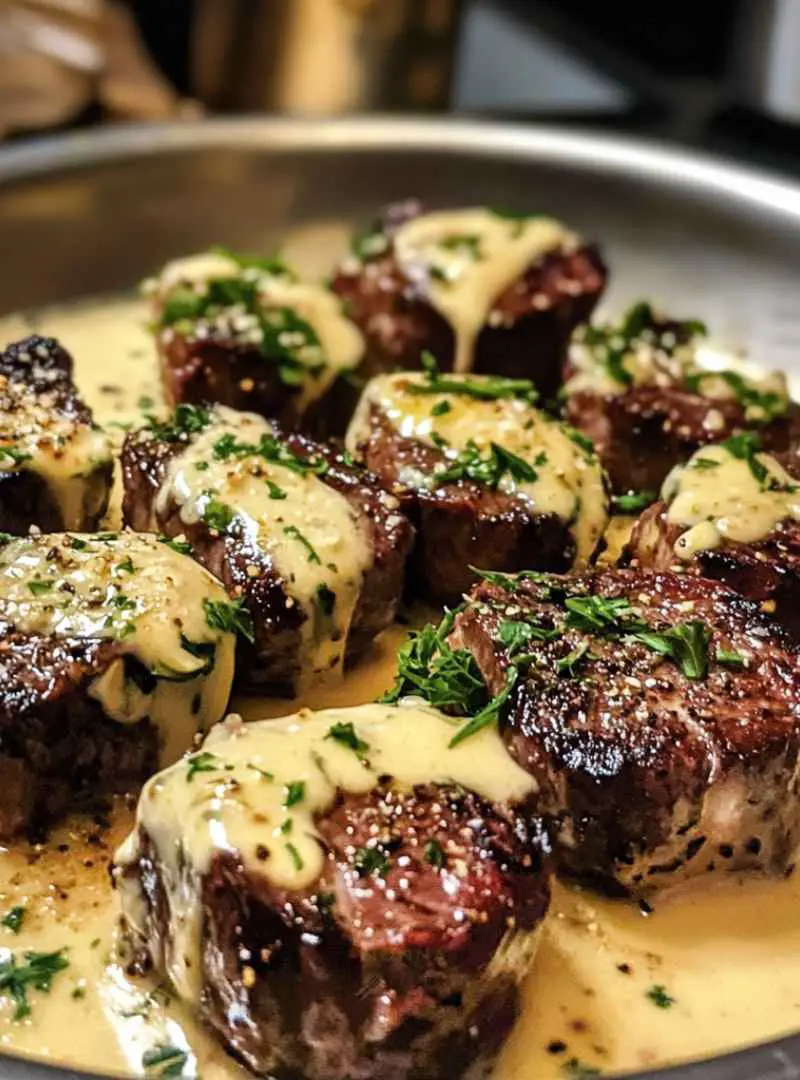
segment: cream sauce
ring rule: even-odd
[[[750,461],[735,456],[723,446],[711,446],[697,451],[686,465],[674,468],[663,484],[662,496],[668,503],[667,522],[686,528],[675,543],[674,550],[679,559],[690,560],[700,551],[716,548],[726,541],[750,543],[764,539],[784,520],[800,520],[800,489],[776,459],[765,453],[754,454],[755,469],[764,468],[763,479],[757,476]]]
[[[136,821],[152,841],[165,874],[170,924],[164,964],[171,983],[183,999],[196,1000],[200,992],[202,929],[201,881],[217,851],[237,851],[245,867],[266,876],[276,887],[293,891],[311,887],[323,871],[324,856],[314,821],[332,807],[337,790],[363,795],[376,787],[381,776],[391,775],[396,788],[407,791],[420,784],[450,781],[497,803],[518,803],[534,790],[534,782],[509,756],[496,730],[487,728],[455,747],[448,746],[459,724],[417,701],[409,699],[396,706],[371,704],[353,708],[304,711],[279,719],[245,723],[234,715],[213,730],[200,751],[152,778],[142,790]],[[120,879],[123,911],[131,928],[146,940],[138,881],[130,877]],[[121,867],[134,865],[140,857],[138,830],[121,847],[116,860]],[[344,725],[356,748],[336,740]],[[267,848],[268,858],[257,858],[258,848]]]
[[[395,256],[406,277],[423,288],[431,304],[450,324],[454,332],[456,345],[454,371],[463,372],[471,370],[477,336],[491,315],[493,304],[531,265],[550,252],[575,250],[579,238],[558,222],[545,216],[505,217],[483,207],[425,214],[410,220],[400,227],[393,238]]]
[[[125,676],[124,658],[117,659],[89,686],[88,694],[100,701],[108,717],[123,724],[138,723],[148,716],[159,732],[162,763],[173,761],[190,746],[195,735],[220,720],[228,703],[233,673],[235,635],[209,627],[204,601],[228,603],[223,587],[193,559],[177,553],[155,538],[122,533],[100,540],[88,534],[58,534],[14,539],[0,548],[0,617],[22,632],[69,638],[116,641],[123,656],[132,656],[157,677],[154,688],[146,692]],[[213,651],[200,657],[185,644]]]
[[[573,1057],[608,1072],[656,1066],[713,1055],[800,1029],[800,878],[766,882],[732,875],[713,883],[701,881],[660,899],[648,919],[628,903],[608,900],[555,883],[552,905],[534,967],[525,984],[523,1013],[494,1073],[494,1080],[564,1080],[566,1063]],[[43,848],[20,844],[0,851],[0,914],[24,904],[26,913],[19,935],[0,927],[0,944],[17,954],[68,948],[69,967],[55,976],[50,994],[31,992],[32,1015],[16,1022],[8,999],[0,999],[0,1047],[8,1053],[106,1074],[143,1076],[142,1054],[166,1043],[186,1052],[185,1075],[210,1080],[244,1080],[250,1075],[229,1058],[213,1035],[151,979],[129,979],[110,954],[119,900],[109,887],[108,863],[114,849],[132,827],[132,812],[122,804],[117,806],[109,833],[101,833],[86,820],[69,821]],[[73,305],[43,313],[39,329],[60,338],[75,355],[77,384],[100,422],[139,423],[142,396],[161,402],[156,355],[144,327],[147,312],[141,300]],[[367,703],[390,684],[396,649],[405,633],[397,626],[376,641],[370,658],[326,692],[314,685],[298,702],[245,700],[234,704],[247,717],[284,714],[290,708]],[[33,330],[28,320],[13,316],[3,322],[4,338],[11,341]],[[676,1002],[669,1010],[656,1007],[647,994],[654,985],[664,986]]]
[[[608,521],[608,506],[601,467],[570,438],[563,427],[519,398],[509,397],[486,401],[456,393],[413,393],[414,388],[424,387],[428,379],[426,374],[408,373],[375,377],[366,387],[346,437],[347,448],[355,455],[368,434],[370,409],[377,406],[401,436],[440,446],[447,459],[455,459],[472,443],[485,458],[494,442],[519,457],[535,470],[536,479],[518,481],[508,472],[500,479],[498,490],[518,497],[534,512],[553,515],[569,524],[576,546],[578,563],[588,561]],[[400,473],[400,481],[413,489],[428,489],[436,482],[436,478],[410,467]],[[487,376],[469,376],[469,382],[487,382]]]
[[[58,395],[50,390],[35,390],[23,380],[9,380],[0,375],[0,470],[7,472],[27,471],[35,473],[43,479],[59,510],[65,529],[81,529],[99,504],[105,487],[101,473],[111,462],[111,444],[106,434],[56,406]]]
[[[193,438],[185,450],[174,458],[156,500],[156,510],[165,509],[171,501],[179,506],[182,520],[188,525],[203,519],[212,500],[232,509],[248,541],[270,556],[292,599],[307,616],[303,624],[300,671],[307,684],[328,673],[342,674],[349,630],[365,572],[371,561],[370,547],[363,523],[347,499],[311,472],[301,473],[280,464],[267,461],[258,454],[221,459],[214,449],[222,437],[233,435],[238,443],[257,445],[262,437],[274,433],[269,422],[254,414],[242,414],[218,405],[211,424]]]
[[[278,339],[309,372],[303,380],[301,398],[297,405],[301,412],[315,399],[325,392],[337,375],[355,368],[363,356],[364,340],[357,328],[343,315],[341,303],[334,294],[320,285],[293,280],[289,277],[268,273],[256,267],[244,267],[224,254],[207,252],[172,261],[166,265],[159,276],[145,283],[144,291],[154,297],[157,317],[165,301],[178,290],[190,289],[201,294],[213,280],[240,279],[257,284],[260,314],[246,312],[238,305],[222,308],[217,314],[194,321],[186,320],[160,330],[159,335],[165,343],[177,332],[191,341],[219,333],[257,347],[265,337],[260,318],[287,308],[310,326],[318,339],[317,343],[305,344],[287,329]]]

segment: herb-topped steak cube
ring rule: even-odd
[[[190,257],[168,264],[157,278],[144,284],[153,301],[155,330],[167,399],[174,403],[216,402],[278,419],[289,429],[307,424],[311,415],[337,405],[325,396],[361,362],[364,346],[360,333],[342,314],[340,301],[324,287],[299,281],[293,271],[279,260],[243,256],[220,251]],[[347,418],[338,417],[340,432]]]
[[[762,610],[772,614],[800,641],[800,487],[773,456],[760,452],[758,437],[744,432],[722,444],[697,451],[685,466],[676,466],[663,485],[661,500],[646,510],[635,524],[623,560],[645,570],[673,570],[721,580],[734,590],[762,603]]]
[[[219,628],[222,617],[231,605],[221,585],[198,564],[152,537],[123,533],[42,535],[7,541],[0,552],[0,837],[43,824],[64,811],[140,782],[159,764],[168,764],[191,746],[194,738],[221,718],[227,705],[234,667],[234,635]]]
[[[448,647],[470,653],[494,698],[481,714],[491,720],[499,714],[503,736],[514,758],[538,783],[538,807],[551,825],[557,861],[563,869],[608,886],[644,893],[702,873],[738,869],[781,875],[792,869],[800,842],[800,656],[788,636],[753,603],[716,582],[691,576],[617,570],[562,577],[551,575],[488,575],[456,619]]]
[[[152,779],[141,794],[136,829],[118,853],[115,874],[135,966],[153,966],[253,1071],[262,1076],[302,1076],[310,1080],[436,1080],[453,1077],[484,1080],[517,1014],[518,986],[530,967],[550,894],[538,823],[529,810],[533,781],[508,755],[495,730],[487,729],[469,746],[451,746],[452,722],[433,709],[407,702],[301,714],[244,725],[235,717],[216,727],[201,751]]]
[[[228,409],[179,406],[172,421],[128,435],[122,457],[125,487],[124,516],[129,525],[184,538],[196,557],[222,581],[241,606],[242,631],[249,640],[241,649],[239,670],[244,682],[284,692],[299,691],[330,672],[340,677],[346,664],[361,655],[379,632],[392,622],[402,585],[404,565],[413,532],[398,510],[398,500],[380,488],[376,480],[339,453],[299,435],[286,437],[262,417]]]
[[[597,251],[558,222],[543,215],[513,214],[482,208],[425,213],[411,201],[391,209],[373,232],[356,238],[351,256],[340,265],[331,285],[346,303],[348,313],[363,332],[368,346],[364,367],[369,374],[419,368],[423,351],[432,352],[443,369],[531,378],[544,396],[551,396],[560,384],[562,366],[572,330],[589,317],[605,287],[606,269]]]
[[[26,534],[31,524],[46,531],[65,529],[95,530],[106,511],[111,487],[113,466],[110,441],[92,422],[92,414],[79,397],[72,378],[73,362],[69,354],[52,338],[33,336],[11,345],[0,356],[0,530],[14,534]]]
[[[615,493],[648,492],[653,500],[671,467],[686,461],[701,446],[723,440],[744,430],[759,429],[766,448],[777,451],[787,449],[796,437],[798,407],[789,401],[784,374],[774,372],[756,377],[740,369],[713,370],[700,364],[705,327],[697,321],[678,321],[659,315],[647,302],[634,305],[618,325],[589,326],[578,332],[571,351],[563,395],[567,420],[591,440],[608,473]]]
[[[404,501],[419,531],[412,566],[413,590],[432,600],[456,602],[475,580],[474,567],[514,570],[525,568],[565,570],[592,557],[607,523],[608,507],[603,471],[596,458],[575,440],[571,431],[533,408],[535,393],[531,382],[492,376],[443,375],[427,360],[427,372],[379,376],[369,382],[347,435],[347,448]]]

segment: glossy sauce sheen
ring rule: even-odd
[[[607,523],[607,504],[600,465],[587,457],[561,426],[519,398],[509,397],[484,402],[459,393],[414,393],[412,388],[424,386],[427,375],[409,374],[379,376],[369,382],[347,434],[347,447],[354,454],[369,430],[369,409],[378,407],[401,436],[434,445],[441,439],[449,445],[442,447],[445,456],[454,457],[473,442],[484,456],[495,442],[535,468],[535,480],[518,482],[508,473],[501,478],[499,491],[517,496],[536,513],[552,514],[571,526],[579,562],[590,557]],[[400,473],[400,481],[412,488],[431,488],[433,478],[410,467]],[[478,375],[469,377],[471,383],[486,381]]]
[[[733,876],[709,886],[703,881],[688,891],[656,900],[654,913],[645,918],[635,906],[555,885],[553,902],[533,971],[524,985],[524,1012],[495,1070],[495,1080],[564,1080],[571,1058],[604,1070],[631,1069],[721,1052],[800,1027],[800,879],[778,882],[740,881]],[[30,991],[32,1016],[15,1023],[10,1006],[0,1004],[0,1043],[7,1051],[96,1071],[141,1075],[143,1054],[168,1043],[186,1054],[184,1074],[210,1080],[248,1077],[178,1002],[168,1003],[148,979],[129,979],[113,960],[110,945],[119,900],[109,889],[107,868],[111,855],[133,825],[132,809],[119,805],[109,833],[82,821],[64,827],[41,849],[23,845],[0,853],[0,914],[19,904],[27,909],[19,934],[0,926],[0,945],[15,952],[69,948],[69,967],[55,975],[50,995]],[[138,421],[140,395],[157,398],[156,361],[142,328],[146,314],[141,303],[120,303],[47,313],[42,327],[75,352],[79,388],[102,420]],[[301,705],[316,708],[368,703],[391,682],[395,651],[406,632],[398,626],[376,641],[372,655],[338,687],[320,694],[313,686],[302,702],[237,701],[245,719],[282,715]],[[647,993],[660,985],[675,1002],[668,1008],[658,1007]],[[30,329],[18,319],[8,323],[3,338],[19,337]]]
[[[424,214],[405,223],[393,236],[394,251],[399,265],[409,280],[420,285],[430,303],[450,323],[455,335],[456,347],[454,371],[463,372],[471,369],[477,337],[490,315],[494,301],[533,264],[550,252],[575,250],[579,239],[558,222],[545,216],[507,217],[482,208]]]
[[[687,527],[673,547],[680,559],[690,559],[699,551],[715,548],[725,541],[750,543],[766,538],[783,519],[800,520],[800,490],[780,464],[768,454],[755,454],[755,462],[766,470],[763,479],[757,476],[752,463],[733,454],[721,446],[712,446],[697,452],[686,466],[675,468],[665,481],[662,493],[668,504],[667,519],[670,523]]]

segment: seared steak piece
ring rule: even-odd
[[[567,346],[574,328],[588,319],[605,287],[606,269],[598,250],[555,221],[540,215],[507,215],[483,208],[425,213],[414,200],[391,208],[370,234],[355,239],[352,254],[339,266],[331,286],[345,302],[347,311],[366,337],[367,349],[363,369],[368,376],[400,369],[419,369],[423,352],[429,351],[445,370],[481,372],[532,379],[542,396],[553,396],[560,383]]]
[[[642,894],[708,871],[755,870],[777,875],[792,871],[800,839],[798,748],[800,744],[800,657],[787,635],[754,604],[714,581],[675,574],[613,570],[563,577],[542,575],[497,578],[478,587],[456,621],[450,644],[471,651],[492,693],[499,694],[502,731],[512,755],[539,783],[538,808],[550,823],[559,866],[564,870],[602,885]]]
[[[797,441],[799,408],[789,400],[784,376],[780,373],[754,376],[738,368],[714,372],[700,364],[705,326],[693,321],[678,321],[661,316],[646,302],[632,306],[619,325],[590,326],[579,332],[571,349],[563,393],[567,420],[591,440],[610,477],[613,490],[618,493],[650,491],[654,497],[671,468],[685,461],[701,446],[723,440],[744,430],[758,429],[766,449],[783,452]]]
[[[343,397],[353,393],[340,384],[360,362],[365,345],[357,329],[342,315],[340,301],[324,287],[299,281],[293,271],[278,259],[264,259],[221,252],[212,252],[170,262],[157,278],[146,282],[143,289],[152,298],[155,330],[167,400],[173,403],[217,402],[277,419],[288,429],[311,424],[317,429],[337,421],[340,434],[348,418],[337,411]]]
[[[417,541],[410,569],[411,591],[433,601],[456,603],[475,581],[474,567],[511,571],[526,568],[566,570],[575,564],[585,564],[597,549],[609,516],[603,471],[595,457],[575,441],[570,430],[536,410],[530,402],[536,396],[531,382],[487,376],[442,375],[429,363],[428,372],[378,376],[368,384],[346,438],[346,446],[402,500],[417,528]]]
[[[800,641],[800,488],[774,457],[758,451],[758,440],[747,432],[723,444],[698,451],[684,467],[676,467],[665,482],[661,500],[646,510],[637,521],[621,562],[646,570],[674,570],[720,580],[736,591],[762,604],[762,610],[772,614]]]
[[[428,1080],[485,1077],[517,1014],[518,985],[530,967],[550,895],[541,831],[528,806],[533,782],[511,759],[493,729],[476,736],[475,747],[449,748],[453,726],[437,711],[409,702],[397,706],[370,705],[242,725],[236,717],[217,727],[200,752],[152,779],[141,794],[136,830],[118,853],[116,875],[134,968],[154,966],[218,1033],[229,1049],[259,1075],[304,1077],[308,1080]]]
[[[159,764],[169,763],[192,745],[193,737],[221,718],[227,704],[233,672],[234,635],[219,626],[230,606],[222,587],[196,563],[155,539],[126,534],[57,534],[7,541],[0,549],[0,838],[42,826],[63,812],[97,802],[100,797],[142,781]]]
[[[299,435],[284,437],[275,425],[251,413],[179,406],[172,421],[129,434],[122,455],[125,492],[123,515],[129,525],[187,539],[194,554],[246,608],[253,626],[249,641],[240,649],[238,670],[244,684],[289,694],[329,673],[340,676],[345,666],[360,657],[378,633],[392,623],[403,582],[404,563],[412,541],[412,528],[399,511],[397,499],[381,489],[376,479],[334,450]]]
[[[62,529],[95,530],[106,511],[111,487],[113,467],[110,440],[92,422],[92,414],[79,397],[72,378],[73,360],[54,338],[32,336],[11,345],[0,355],[0,531],[24,535],[32,524],[48,532]]]

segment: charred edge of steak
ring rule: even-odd
[[[537,844],[538,824],[521,814],[512,820],[476,796],[458,790],[428,787],[403,795],[382,787],[365,796],[343,795],[318,826],[327,857],[324,872],[310,893],[277,891],[265,878],[245,869],[235,854],[219,853],[202,881],[203,932],[201,1014],[214,1026],[230,1050],[258,1074],[324,1080],[359,1077],[363,1080],[431,1080],[458,1075],[475,1080],[485,1077],[517,1014],[517,985],[532,957],[535,932],[550,902],[546,866]],[[169,933],[168,907],[159,861],[148,839],[136,873],[147,905],[148,944],[139,943],[138,966],[150,955],[159,968]],[[367,849],[375,854],[369,865],[361,857]]]
[[[609,396],[581,390],[568,397],[565,412],[567,421],[590,439],[607,472],[615,493],[646,490],[657,491],[672,468],[687,461],[699,447],[722,441],[744,430],[752,430],[755,426],[746,420],[744,407],[735,399],[710,399],[676,385],[671,387],[640,386]],[[784,453],[797,443],[800,432],[800,407],[790,403],[787,413],[758,428],[764,450],[777,454]]]
[[[23,383],[36,395],[47,394],[54,412],[62,413],[77,424],[89,426],[92,422],[92,413],[82,400],[73,381],[73,359],[55,338],[33,335],[9,345],[0,354],[0,379],[13,383]],[[0,471],[0,531],[16,535],[25,535],[32,523],[45,532],[61,531],[65,526],[60,509],[45,480],[33,471]],[[98,527],[107,509],[113,476],[113,463],[109,461],[93,468],[86,476],[83,512],[83,529],[90,532]]]
[[[681,573],[697,575],[719,581],[738,593],[760,604],[763,611],[771,615],[800,643],[800,523],[790,520],[780,522],[770,535],[761,540],[748,543],[725,541],[717,548],[699,551],[688,561],[675,555],[674,545],[686,528],[667,521],[667,504],[660,502],[648,508],[637,520],[621,559],[624,564],[648,571],[676,570]]]
[[[291,696],[295,682],[304,614],[291,597],[287,584],[278,574],[269,556],[242,536],[219,536],[202,523],[184,524],[178,506],[170,505],[164,514],[155,514],[155,499],[173,456],[186,444],[165,442],[142,431],[127,436],[122,455],[124,489],[123,520],[135,529],[150,530],[155,515],[157,528],[169,537],[184,535],[192,546],[194,557],[221,581],[231,594],[243,597],[254,624],[255,644],[241,641],[237,653],[237,678],[243,686]],[[323,459],[329,468],[320,479],[346,497],[368,529],[372,563],[366,572],[351,624],[345,663],[357,662],[378,634],[393,622],[403,585],[405,563],[413,541],[413,527],[381,488],[377,477],[345,461],[341,453],[301,435],[289,435],[284,440],[293,453],[304,459]],[[262,571],[253,577],[253,565]]]
[[[370,414],[370,435],[360,450],[367,468],[377,475],[385,487],[396,494],[417,528],[417,538],[409,568],[408,587],[411,594],[437,603],[456,604],[477,580],[473,566],[488,567],[508,572],[530,568],[563,572],[573,564],[576,546],[568,526],[555,515],[533,513],[517,498],[465,479],[426,491],[405,488],[400,479],[404,469],[412,468],[429,477],[447,459],[442,451],[421,441],[400,435],[379,408],[373,405]]]
[[[23,635],[3,624],[0,645],[0,836],[4,839],[22,832],[35,836],[67,811],[96,807],[105,796],[134,788],[156,770],[158,743],[156,730],[147,720],[130,726],[107,719],[100,704],[86,694],[91,680],[100,675],[119,654],[116,644]]]
[[[569,339],[576,326],[588,320],[604,290],[608,272],[597,247],[589,243],[572,252],[554,252],[544,256],[495,300],[492,324],[485,326],[477,339],[473,369],[479,372],[532,379],[544,398],[552,397],[559,385]],[[420,205],[411,200],[388,210],[381,225],[386,241],[377,255],[365,257],[354,270],[346,262],[334,276],[331,288],[343,299],[348,314],[366,337],[367,353],[361,370],[366,377],[397,369],[419,370],[421,353],[428,349],[446,370],[452,367],[456,340],[451,326],[431,305],[398,266],[392,247],[392,236],[402,224],[421,213]]]
[[[454,626],[453,643],[471,650],[492,693],[504,688],[515,650],[533,656],[524,662],[503,719],[503,734],[515,759],[534,775],[540,787],[539,808],[551,825],[560,869],[610,888],[642,893],[705,871],[746,868],[777,874],[791,870],[800,838],[798,778],[800,659],[788,636],[755,605],[716,582],[695,577],[616,570],[565,578],[513,579],[510,587],[486,583],[478,587]],[[641,635],[592,633],[566,620],[566,597],[625,598],[664,644],[664,633],[693,621],[707,633],[705,678],[690,678],[680,659],[664,656]],[[538,628],[538,635],[516,641],[507,624]]]

